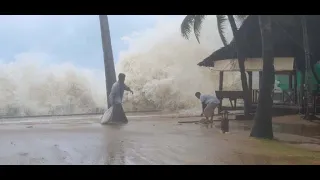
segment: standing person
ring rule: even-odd
[[[111,106],[103,115],[101,123],[104,124],[118,124],[122,123],[124,124],[128,123],[128,121],[123,109],[122,105],[122,101],[124,92],[124,90],[129,91],[133,94],[133,91],[124,83],[125,79],[125,74],[121,73],[118,76],[118,81],[113,84],[109,98],[108,96]]]
[[[208,120],[210,116],[212,121],[213,119],[214,111],[216,107],[220,104],[220,100],[214,96],[210,95],[201,94],[200,92],[196,92],[195,95],[201,101],[202,105],[202,111],[201,116],[205,116],[207,120]]]

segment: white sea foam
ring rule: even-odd
[[[201,45],[197,42],[192,33],[189,41],[181,37],[180,26],[183,17],[169,18],[161,16],[153,28],[131,34],[121,39],[130,45],[128,49],[120,53],[120,58],[116,66],[117,73],[122,72],[127,75],[126,84],[132,88],[135,93],[133,95],[126,93],[124,97],[125,110],[134,110],[138,111],[149,110],[158,110],[181,111],[186,114],[195,114],[195,110],[187,111],[198,107],[200,102],[193,96],[196,91],[204,93],[214,93],[218,86],[218,74],[207,69],[197,66],[198,63],[222,45],[217,29],[215,16],[208,16],[203,24],[200,41]],[[99,108],[104,108],[106,100],[104,78],[104,71],[81,68],[71,64],[52,64],[44,63],[48,57],[42,54],[20,54],[10,63],[0,63],[0,115],[27,115],[50,114],[63,114],[97,112]],[[225,73],[224,89],[241,89],[238,73]],[[230,41],[230,33],[228,35]]]
[[[198,100],[194,97],[194,93],[198,91],[209,94],[214,92],[218,87],[218,73],[210,71],[208,68],[202,68],[196,65],[201,61],[222,45],[217,29],[215,16],[207,16],[207,18],[203,23],[200,40],[200,45],[196,40],[192,32],[190,40],[185,39],[181,36],[180,29],[180,25],[184,16],[178,16],[175,18],[167,18],[162,16],[154,28],[146,30],[142,32],[136,32],[130,36],[123,38],[129,45],[129,49],[121,53],[119,62],[117,65],[117,72],[124,72],[127,76],[126,83],[136,92],[133,96],[131,95],[126,96],[125,103],[127,109],[138,110],[152,109],[169,110],[173,111],[180,110],[188,114],[194,114],[193,110],[189,111],[186,109],[192,109],[199,106]],[[239,73],[226,73],[224,81],[224,89],[241,89]],[[227,31],[227,36],[229,40],[231,39],[229,31]]]

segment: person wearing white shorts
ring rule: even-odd
[[[207,120],[208,120],[210,116],[212,121],[215,109],[220,104],[220,100],[214,96],[210,95],[201,94],[200,92],[196,92],[195,95],[201,101],[202,105],[202,111],[201,116],[205,116]]]

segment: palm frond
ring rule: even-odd
[[[191,27],[192,27],[195,20],[195,15],[187,15],[184,19],[181,24],[181,34],[185,39],[189,39],[189,36],[191,31]]]
[[[217,19],[217,25],[219,34],[223,44],[225,45],[223,46],[227,46],[228,42],[227,44],[227,40],[225,36],[225,23],[227,20],[227,19],[226,15],[216,15]]]
[[[234,17],[238,28],[239,27],[240,28],[242,24],[249,15],[234,15]]]
[[[249,15],[234,15],[237,20],[242,20],[242,21],[246,19]]]
[[[195,15],[194,18],[194,25],[193,23],[194,33],[196,38],[199,44],[200,44],[200,40],[199,39],[201,30],[201,26],[204,19],[205,19],[206,15]]]

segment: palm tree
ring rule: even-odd
[[[254,118],[254,124],[250,136],[253,137],[262,138],[273,139],[272,120],[272,112],[271,114],[273,102],[271,94],[274,87],[275,77],[274,69],[273,62],[274,64],[273,49],[272,32],[271,19],[271,15],[259,15],[259,20],[262,42],[262,50],[263,62],[262,81],[260,89],[260,93],[258,101],[258,106],[257,111]]]
[[[308,35],[307,28],[307,21],[305,15],[300,15],[302,29],[303,37],[303,41],[305,53],[305,66],[304,71],[305,69],[304,75],[304,79],[303,83],[304,83],[306,87],[306,91],[304,97],[304,102],[303,102],[305,110],[304,112],[305,114],[304,119],[310,120],[315,119],[317,119],[318,118],[314,116],[316,115],[311,115],[310,109],[308,104],[311,103],[312,103],[312,98],[309,97],[312,95],[312,86],[311,79],[310,75],[311,75],[309,71],[311,70],[311,71],[318,82],[318,79],[317,74],[316,74],[314,69],[311,65],[310,60],[310,52]],[[303,91],[305,91],[305,87],[303,87]]]
[[[238,30],[235,20],[235,19],[236,18],[239,23],[243,22],[247,16],[248,15],[235,15],[235,17],[232,15],[216,15],[217,19],[217,21],[218,31],[221,39],[225,47],[228,44],[224,33],[225,27],[225,22],[228,20],[231,26],[235,42],[235,44],[237,52],[239,67],[241,76],[242,87],[244,94],[244,106],[245,116],[249,116],[249,115],[251,108],[251,97],[248,86],[247,81],[247,79],[245,71],[245,56],[242,52],[241,47],[241,43],[243,43],[242,37],[236,35]],[[197,40],[200,43],[199,37],[202,23],[206,16],[207,15],[187,15],[183,21],[181,25],[181,33],[184,38],[189,39],[189,36],[191,31],[191,27],[193,26],[193,30]]]
[[[112,86],[116,81],[115,67],[114,64],[112,48],[111,41],[109,26],[108,20],[108,16],[106,15],[99,15],[100,25],[102,41],[104,57],[105,75],[106,82],[107,96],[108,97],[111,91]],[[108,104],[108,108],[110,108],[110,105],[109,98],[107,98]]]

